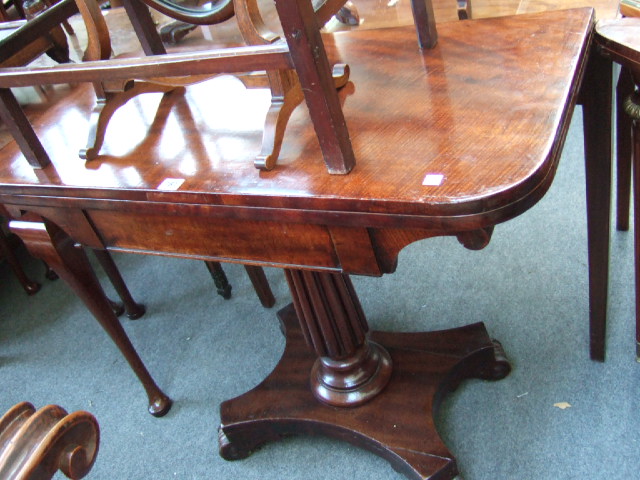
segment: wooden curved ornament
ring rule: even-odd
[[[104,91],[104,95],[99,95],[90,117],[89,122],[89,132],[86,148],[80,150],[79,154],[80,158],[87,160],[91,160],[97,157],[103,144],[106,132],[109,122],[116,111],[134,97],[146,93],[169,93],[176,90],[185,91],[181,87],[165,85],[158,83],[131,81],[128,87],[121,91]]]
[[[59,469],[70,479],[82,479],[91,469],[97,456],[99,444],[99,426],[94,416],[84,411],[79,411],[69,414],[59,406],[49,405],[37,410],[29,402],[22,402],[11,408],[0,420],[0,478],[7,480],[43,480],[52,478]]]
[[[491,226],[490,227],[482,228],[475,230],[467,231],[458,233],[457,236],[458,241],[466,248],[472,250],[480,250],[486,247],[489,243],[491,239],[494,228],[495,227]]]
[[[254,164],[258,169],[267,170],[273,169],[277,162],[289,118],[297,106],[305,100],[300,84],[294,70],[287,71],[267,72],[267,77],[272,93],[272,101],[265,120],[261,151],[256,158]],[[342,88],[349,80],[349,67],[345,64],[336,64],[333,69],[333,76],[336,88]]]

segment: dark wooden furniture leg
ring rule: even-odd
[[[144,314],[146,310],[144,305],[136,302],[131,295],[128,288],[123,279],[113,259],[107,250],[94,249],[93,251],[101,266],[104,270],[121,300],[128,318],[133,320],[141,318]]]
[[[14,251],[9,243],[9,240],[0,226],[0,252],[7,260],[21,285],[28,295],[32,295],[39,291],[41,286],[37,282],[33,281],[27,276],[15,255]]]
[[[220,263],[213,261],[205,261],[205,264],[213,280],[217,290],[217,293],[225,299],[230,299],[232,287],[229,283],[225,273]]]
[[[640,362],[640,302],[637,301],[640,299],[640,214],[635,212],[640,212],[640,99],[636,93],[634,96],[635,115],[633,121],[633,141],[632,145],[633,151],[633,177],[634,197],[634,246],[635,268],[635,296],[636,300],[635,304],[636,326],[636,359]]]
[[[611,112],[612,64],[610,60],[600,55],[594,47],[591,54],[582,87],[580,100],[583,106],[587,216],[589,277],[590,341],[590,355],[593,360],[604,361],[608,286],[611,186]]]
[[[42,145],[20,105],[10,89],[0,89],[0,118],[5,124],[31,166],[35,168],[43,168],[50,164],[50,160],[47,153]]]
[[[245,269],[260,301],[264,307],[269,308],[275,304],[275,300],[264,271],[262,267],[245,265]],[[225,299],[230,299],[232,288],[220,263],[213,261],[205,261],[206,266],[209,271],[217,289],[217,293]]]
[[[446,331],[423,333],[404,333],[368,332],[367,322],[354,289],[348,276],[334,273],[287,270],[286,275],[295,302],[278,313],[287,341],[282,358],[272,373],[253,390],[221,405],[221,425],[219,431],[220,454],[228,460],[245,458],[265,442],[274,441],[291,434],[321,434],[338,438],[370,450],[388,460],[396,469],[412,479],[452,479],[457,473],[456,461],[441,441],[435,429],[432,416],[446,393],[454,389],[464,378],[502,379],[509,373],[510,367],[497,343],[489,339],[483,324],[477,324]]]
[[[273,294],[263,269],[262,267],[253,266],[249,265],[245,265],[245,269],[260,301],[263,306],[270,309],[275,303],[275,298]]]
[[[617,171],[616,226],[619,231],[626,231],[629,229],[631,182],[632,159],[631,136],[632,122],[630,117],[625,113],[624,104],[626,100],[633,93],[635,86],[631,74],[627,68],[621,67],[615,93],[616,101],[616,159]]]
[[[47,262],[74,291],[89,309],[117,346],[141,382],[148,396],[150,413],[155,416],[163,416],[170,410],[172,400],[160,390],[144,365],[115,315],[89,262],[83,249],[74,247],[74,241],[55,225],[35,222],[10,221],[10,227],[13,232],[20,236],[31,253],[35,256]]]

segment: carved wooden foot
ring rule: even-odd
[[[97,99],[96,104],[92,111],[89,122],[89,134],[86,148],[80,150],[79,154],[80,158],[87,160],[91,160],[97,157],[103,144],[106,131],[109,121],[118,109],[134,97],[146,93],[168,93],[174,91],[184,92],[184,87],[180,87],[170,86],[145,82],[131,81],[124,87],[123,91],[112,92],[108,92],[103,96]]]
[[[303,101],[304,98],[299,83],[291,88],[288,92],[282,95],[272,97],[271,104],[267,113],[263,134],[261,151],[255,159],[254,164],[256,168],[264,170],[270,170],[275,167],[280,151],[287,123],[291,115],[297,106]]]
[[[270,73],[269,79],[273,94],[271,104],[266,117],[261,150],[254,163],[256,168],[269,171],[275,167],[281,148],[288,121],[295,108],[305,99],[299,82],[293,73],[289,72],[282,78],[276,78]],[[342,88],[348,81],[350,71],[348,66],[344,64],[338,64],[333,67],[333,77],[336,88]],[[253,86],[261,85],[258,80],[245,75],[240,77],[246,85]]]
[[[93,415],[87,412],[79,411],[69,414],[59,406],[49,405],[36,411],[32,404],[23,402],[14,406],[0,418],[0,479],[36,479],[40,480],[51,479],[59,469],[70,479],[82,479],[91,469],[97,455],[99,443],[99,426]]]
[[[229,283],[225,273],[220,263],[213,261],[205,261],[205,264],[213,280],[217,290],[217,293],[225,299],[230,299],[231,297],[232,286]]]
[[[510,371],[505,358],[496,358],[496,346],[487,335],[484,325],[476,324],[452,330],[424,333],[371,332],[371,340],[389,352],[393,367],[393,373],[386,387],[371,400],[352,408],[341,408],[327,405],[317,400],[309,385],[309,373],[317,362],[316,356],[307,348],[294,309],[291,305],[278,312],[281,322],[285,325],[287,342],[283,356],[273,372],[254,390],[221,404],[220,453],[223,458],[232,460],[244,458],[266,442],[275,441],[292,434],[321,434],[344,440],[373,452],[388,460],[394,468],[411,479],[452,479],[458,474],[455,459],[440,439],[433,423],[433,416],[445,394],[455,389],[461,380],[472,377],[499,379]]]
[[[11,221],[9,226],[13,232],[20,236],[31,253],[51,265],[62,279],[69,285],[89,309],[117,346],[141,382],[148,396],[150,413],[155,416],[164,416],[169,410],[172,403],[171,399],[163,393],[153,380],[115,315],[107,298],[91,266],[83,249],[75,247],[72,239],[64,232],[53,224],[34,222]]]

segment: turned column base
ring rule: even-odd
[[[462,380],[471,377],[497,380],[505,377],[511,368],[501,352],[498,344],[490,339],[482,323],[450,330],[424,333],[403,333],[371,332],[371,344],[381,345],[390,354],[393,369],[386,387],[366,403],[350,408],[330,406],[319,401],[312,392],[309,375],[318,359],[309,349],[300,330],[294,308],[290,305],[278,312],[287,340],[283,356],[273,372],[252,391],[221,404],[221,425],[219,431],[220,455],[229,460],[245,458],[266,442],[297,434],[321,434],[344,440],[373,452],[388,460],[395,469],[411,479],[452,479],[458,474],[455,459],[440,439],[434,425],[433,416],[445,394],[455,389]]]
[[[370,400],[383,390],[387,385],[392,373],[392,362],[389,353],[381,346],[373,342],[365,342],[352,357],[339,360],[333,360],[327,357],[318,358],[312,367],[311,376],[311,390],[317,399],[329,405],[341,407],[351,407],[358,406]]]

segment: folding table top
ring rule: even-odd
[[[13,143],[0,150],[0,201],[11,204],[11,198],[27,196],[49,204],[63,198],[82,207],[101,201],[173,202],[298,210],[302,216],[317,210],[414,216],[426,226],[439,224],[443,218],[486,217],[493,223],[506,220],[534,204],[545,192],[553,178],[586,61],[593,25],[593,9],[580,9],[439,24],[439,44],[434,50],[419,51],[413,27],[341,32],[324,37],[331,61],[347,63],[351,69],[351,82],[339,92],[358,164],[349,175],[328,175],[306,108],[300,105],[289,122],[280,159],[273,172],[258,171],[252,162],[259,150],[264,119],[270,100],[269,90],[248,90],[233,77],[220,77],[188,88],[184,95],[143,94],[120,109],[110,122],[101,156],[85,164],[77,155],[85,143],[89,116],[95,97],[90,85],[78,85],[42,115],[35,127],[53,163],[40,171],[32,169]]]

